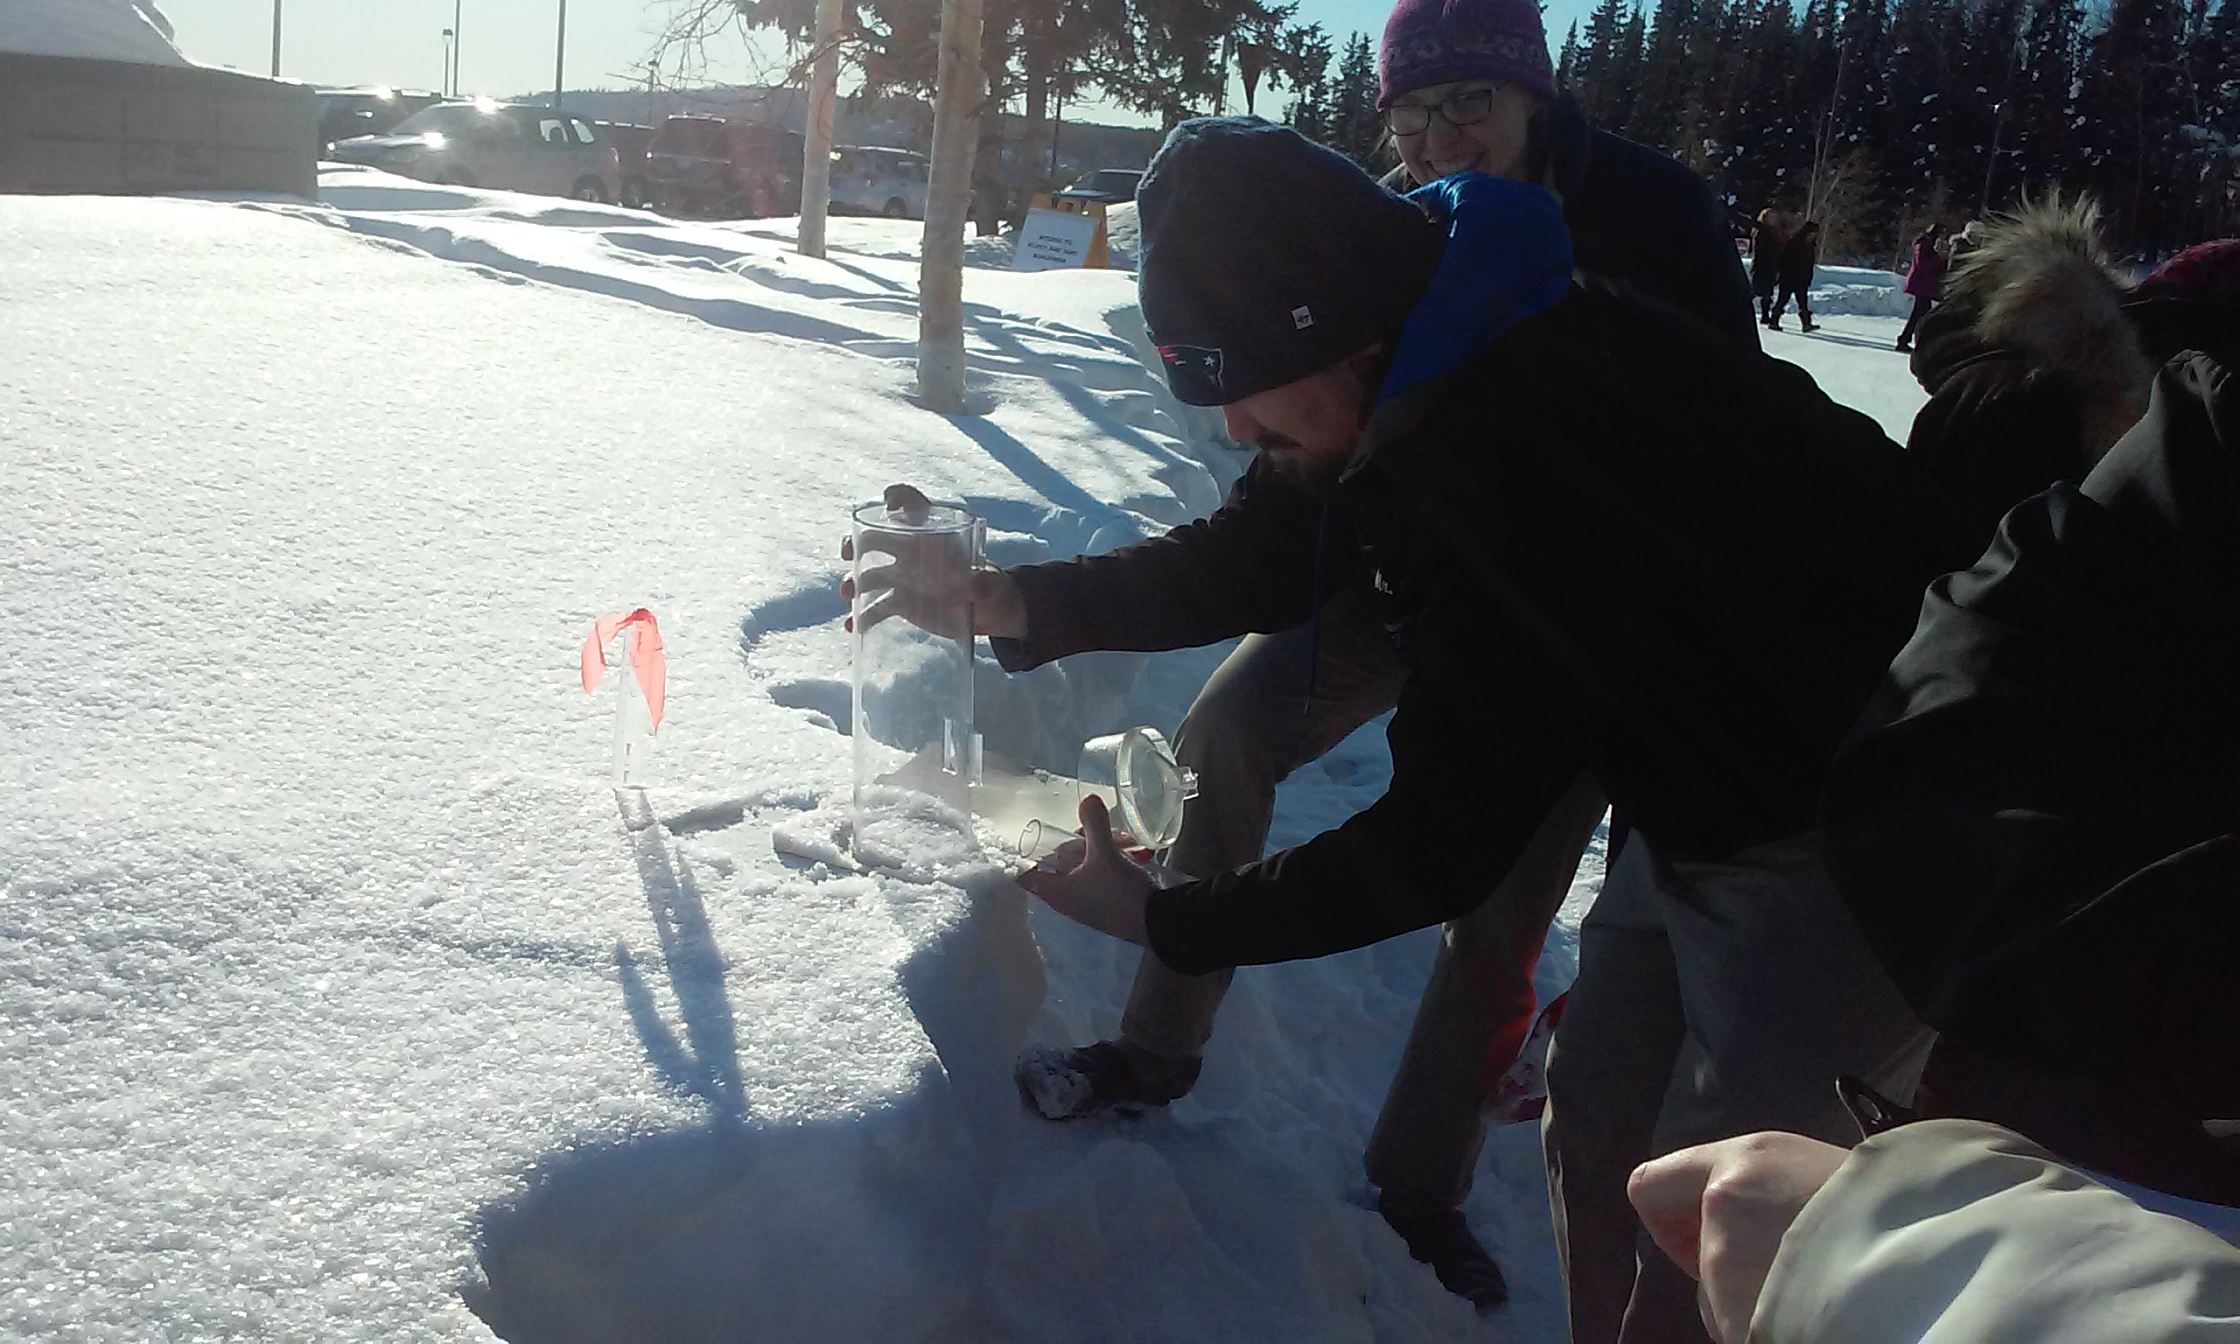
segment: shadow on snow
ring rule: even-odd
[[[756,1119],[747,1107],[724,968],[692,870],[637,795],[622,804],[659,951],[658,961],[617,948],[623,1002],[653,1070],[670,1089],[705,1102],[709,1118],[698,1128],[583,1146],[551,1156],[530,1173],[525,1192],[479,1213],[477,1247],[484,1280],[466,1290],[467,1303],[499,1337],[522,1344],[587,1341],[898,1338],[959,1341],[985,1337],[979,1266],[1004,1133],[1024,1122],[1009,1081],[1011,1059],[1042,994],[1040,965],[1017,891],[976,892],[965,918],[920,949],[900,970],[901,990],[938,1056],[910,1091],[845,1118],[797,1124]],[[647,978],[667,979],[682,1032],[665,1023]]]

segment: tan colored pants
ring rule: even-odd
[[[1667,863],[1637,834],[1627,840],[1581,930],[1579,974],[1552,1048],[1543,1135],[1575,1344],[1705,1339],[1692,1283],[1649,1243],[1624,1192],[1633,1167],[1652,1156],[1720,1138],[1772,1128],[1850,1146],[1860,1138],[1835,1089],[1838,1075],[1855,1074],[1901,1104],[1911,1099],[1934,1037],[1911,1013],[1871,953],[1821,865],[1817,836],[1802,836],[1746,850],[1718,863]]]
[[[1449,925],[1365,1160],[1374,1184],[1458,1204],[1467,1192],[1483,1137],[1481,1113],[1502,1066],[1486,1059],[1492,1040],[1518,1008],[1530,1015],[1532,964],[1546,926],[1569,890],[1577,864],[1606,807],[1593,780],[1582,778],[1551,813],[1521,860],[1477,910]],[[1248,636],[1208,681],[1183,722],[1176,745],[1179,759],[1198,773],[1199,790],[1169,864],[1189,875],[1220,872],[1258,860],[1265,849],[1277,783],[1395,703],[1406,671],[1375,618],[1365,586],[1335,594],[1322,611],[1319,630]],[[1172,1059],[1200,1056],[1233,973],[1184,976],[1145,953],[1132,986],[1120,1033],[1129,1045]],[[1307,672],[1310,645],[1317,649],[1318,668],[1310,701]]]

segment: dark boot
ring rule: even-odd
[[[1108,1112],[1131,1113],[1166,1104],[1187,1093],[1194,1084],[1203,1062],[1198,1059],[1173,1060],[1118,1041],[1101,1041],[1082,1048],[1067,1050],[1044,1046],[1027,1048],[1016,1062],[1014,1076],[1024,1100],[1049,1120],[1080,1119]]]
[[[1507,1300],[1506,1282],[1500,1270],[1470,1230],[1460,1210],[1440,1200],[1394,1191],[1383,1191],[1379,1198],[1379,1213],[1406,1244],[1412,1258],[1430,1266],[1443,1287],[1473,1303],[1481,1312],[1494,1310]]]

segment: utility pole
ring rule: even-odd
[[[460,62],[463,30],[461,26],[463,15],[463,0],[455,0],[451,70],[451,86],[450,95],[453,99],[461,96]]]
[[[438,91],[440,96],[449,97],[453,75],[454,43],[455,34],[453,29],[446,28],[442,30],[444,48],[444,64],[442,76],[439,82]]]
[[[2000,136],[2003,129],[2003,115],[2004,99],[1991,104],[1994,122],[1979,215],[1989,215],[1993,209],[1993,187],[2000,150]]]
[[[282,22],[282,10],[283,0],[274,0],[272,33],[271,76],[276,79],[280,76],[281,64]]]
[[[555,88],[553,99],[553,107],[556,112],[561,110],[563,97],[566,9],[566,0],[558,0],[558,27],[556,47]]]
[[[1836,127],[1836,116],[1840,100],[1842,80],[1849,42],[1845,39],[1838,42],[1838,60],[1828,106],[1820,134],[1816,139],[1815,151],[1804,214],[1808,221],[1817,215],[1816,199],[1824,168],[1828,169],[1832,176],[1832,166],[1827,163],[1832,158]]]

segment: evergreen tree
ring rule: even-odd
[[[1801,198],[1791,199],[1786,189],[1792,158],[1785,91],[1794,38],[1789,0],[1759,0],[1744,18],[1743,35],[1736,45],[1734,86],[1736,94],[1715,126],[1714,137],[1725,146],[1722,169],[1725,183],[1739,203],[1752,212],[1767,205],[1802,207]]]
[[[2119,236],[2143,253],[2157,252],[2180,244],[2172,169],[2183,162],[2179,141],[2184,77],[2179,49],[2183,11],[2173,0],[2114,0],[2107,28],[2091,40],[2078,108],[2087,137],[2088,180],[2108,210]]]
[[[1623,0],[1599,0],[1589,17],[1584,37],[1574,63],[1576,96],[1587,118],[1599,127],[1612,125],[1607,85],[1617,46],[1627,18],[1627,8]]]
[[[2021,193],[2035,194],[2064,185],[2077,171],[2074,98],[2082,8],[2078,0],[2032,0],[2024,20],[2016,77],[2007,103],[2005,143],[2010,147],[2000,170]]]
[[[1872,132],[1872,162],[1893,227],[1892,248],[1909,246],[1913,235],[1931,218],[1943,218],[1951,203],[1951,188],[1939,174],[1935,157],[1944,138],[1943,61],[1939,41],[1949,0],[1896,0],[1882,41],[1881,102]]]
[[[1639,7],[1629,5],[1627,16],[1614,41],[1604,83],[1607,110],[1602,124],[1621,128],[1630,126],[1641,86],[1646,30],[1644,17]]]
[[[1384,140],[1382,121],[1376,107],[1379,90],[1374,51],[1366,35],[1357,32],[1350,38],[1340,60],[1330,95],[1329,118],[1325,143],[1347,155],[1372,173],[1381,171]]]
[[[1623,130],[1627,137],[1650,147],[1673,151],[1685,147],[1684,128],[1680,124],[1681,106],[1695,69],[1689,39],[1699,17],[1696,0],[1657,0],[1640,61],[1633,104]]]
[[[1301,33],[1292,56],[1291,80],[1295,96],[1283,119],[1310,140],[1328,143],[1331,132],[1331,93],[1327,71],[1332,52],[1329,38],[1318,25],[1309,25],[1307,31]]]
[[[1564,38],[1558,70],[1591,122],[1679,156],[1746,212],[1772,205],[1825,212],[1830,251],[1894,258],[1928,218],[1960,219],[2056,188],[2099,194],[2118,244],[2154,253],[2240,228],[2240,0],[1656,0],[1646,16],[1628,0],[1600,0]],[[2086,3],[2110,5],[2103,28],[2087,20]]]

